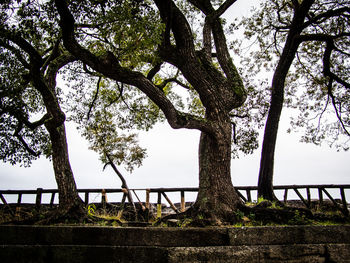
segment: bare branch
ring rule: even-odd
[[[90,116],[92,109],[93,108],[96,101],[98,97],[100,87],[100,83],[102,79],[102,77],[100,76],[97,82],[97,85],[95,94],[93,99],[89,107],[89,110],[87,114],[87,120],[91,119],[90,118]]]
[[[32,155],[36,157],[40,156],[41,153],[40,152],[36,152],[32,149],[29,146],[20,134],[20,133],[23,128],[23,123],[20,122],[17,127],[13,135],[19,140],[24,148]]]
[[[335,97],[333,93],[332,92],[332,84],[333,80],[331,79],[329,80],[328,89],[328,93],[331,98],[332,103],[337,117],[345,133],[349,136],[350,136],[350,132],[347,129],[342,119],[341,114],[337,108],[336,103]]]
[[[327,11],[311,18],[306,22],[303,24],[303,28],[306,28],[312,24],[316,24],[321,22],[325,19],[327,19],[333,17],[337,17],[346,13],[347,11],[348,13],[350,12],[350,8],[348,7],[343,7],[343,8],[327,10]]]
[[[132,204],[135,214],[136,212],[136,208],[134,203],[132,197],[131,193],[128,187],[125,179],[118,169],[117,168],[113,162],[113,158],[112,157],[109,153],[105,153],[106,156],[108,160],[108,162],[105,166],[109,164],[110,165],[114,171],[118,176],[122,182],[122,186],[120,187],[127,189],[128,193],[127,194],[129,202]]]

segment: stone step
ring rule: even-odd
[[[299,226],[277,227],[218,228],[196,228],[112,227],[60,226],[0,226],[0,262],[4,263],[11,262],[49,262],[53,263],[72,262],[126,262],[130,263],[147,262],[168,262],[172,263],[185,262],[292,262],[350,262],[350,225],[341,226]]]
[[[77,262],[92,263],[100,262],[107,263],[111,262],[140,263],[150,262],[155,263],[188,263],[217,262],[223,263],[230,262],[240,263],[289,262],[297,263],[320,262],[336,262],[343,263],[350,262],[350,244],[295,244],[291,245],[271,245],[249,246],[228,246],[206,247],[169,247],[115,246],[94,246],[60,245],[0,245],[0,254],[2,263],[42,263],[46,262],[53,263],[79,263]]]
[[[295,244],[315,244],[338,243],[350,243],[350,225],[334,226],[294,226],[260,227],[226,228],[221,227],[205,228],[135,227],[102,227],[80,226],[3,226],[0,226],[0,244],[9,245],[81,245],[136,246],[186,247],[228,246],[247,245],[272,245]]]

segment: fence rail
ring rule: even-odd
[[[290,192],[294,192],[306,207],[310,208],[312,200],[318,200],[321,205],[325,199],[330,200],[334,205],[336,207],[345,214],[349,216],[349,213],[345,190],[350,190],[350,184],[340,185],[326,184],[328,185],[292,185],[274,186],[274,191],[283,191],[283,202],[287,203]],[[185,192],[198,192],[198,188],[187,188],[160,188],[138,189],[130,189],[140,203],[144,204],[146,208],[150,208],[150,197],[151,193],[157,194],[157,215],[161,216],[162,196],[167,201],[169,205],[176,213],[185,211],[186,202],[185,201]],[[0,199],[5,206],[9,204],[3,195],[17,195],[17,206],[21,205],[23,195],[36,195],[35,203],[36,207],[40,209],[43,194],[51,194],[50,202],[50,206],[54,205],[55,196],[59,194],[57,189],[45,189],[39,188],[35,190],[0,190]],[[79,193],[84,195],[83,199],[86,205],[89,204],[89,193],[101,193],[102,195],[101,202],[106,202],[106,195],[112,193],[125,193],[125,189],[116,189],[109,188],[105,189],[78,189]],[[252,192],[257,190],[257,186],[237,186],[235,188],[241,199],[245,202],[252,202]],[[166,193],[170,193],[171,192],[180,192],[180,206],[179,208],[175,206]],[[329,189],[339,189],[340,199],[334,197],[330,194]],[[146,193],[144,203],[140,200],[136,192],[140,191],[144,191]],[[315,189],[318,193],[316,197],[311,195],[311,190]],[[301,193],[301,190],[305,190],[306,196]],[[339,199],[340,202],[336,201]]]

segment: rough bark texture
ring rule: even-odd
[[[232,184],[230,167],[231,169],[231,135],[232,131],[230,123],[222,123],[222,130],[217,138],[202,132],[200,139],[199,152],[199,190],[196,202],[195,201],[194,209],[198,211],[199,214],[204,214],[209,219],[214,221],[220,218],[228,220],[237,207],[241,202]]]
[[[293,61],[300,43],[298,37],[303,29],[302,26],[309,9],[315,0],[305,0],[299,5],[297,1],[292,2],[295,4],[294,11],[294,16],[283,51],[273,77],[272,86],[272,90],[269,113],[266,123],[263,142],[258,183],[258,196],[270,200],[276,200],[273,191],[273,183],[274,161],[275,150],[278,130],[279,122],[283,106],[285,80],[291,65]]]
[[[72,170],[70,165],[68,153],[68,149],[66,139],[66,135],[64,123],[58,126],[46,124],[46,127],[50,135],[52,146],[52,159],[55,177],[58,189],[59,197],[59,203],[60,213],[65,217],[70,217],[78,219],[81,217],[84,217],[85,211],[84,213],[83,203],[78,194]]]
[[[59,69],[74,59],[70,54],[64,54],[52,61],[48,68],[47,72],[44,79],[39,79],[34,75],[33,77],[35,86],[42,95],[49,119],[44,125],[49,133],[52,146],[52,159],[55,177],[58,188],[59,196],[59,213],[58,217],[67,218],[80,221],[85,218],[86,214],[81,198],[79,197],[72,170],[70,164],[66,137],[65,122],[65,115],[61,109],[59,103],[55,90],[56,86],[56,76]]]

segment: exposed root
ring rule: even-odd
[[[280,225],[308,225],[319,221],[320,223],[330,221],[336,223],[350,223],[350,217],[346,217],[340,214],[314,213],[310,210],[302,207],[277,206],[271,207],[266,204],[260,204],[253,207],[243,205],[239,205],[236,211],[224,213],[224,215],[222,212],[220,217],[206,214],[202,211],[192,207],[183,213],[177,214],[172,214],[159,219],[156,223],[156,225],[166,224],[169,226],[186,226],[197,227],[231,225],[246,225],[255,226],[275,224]]]

